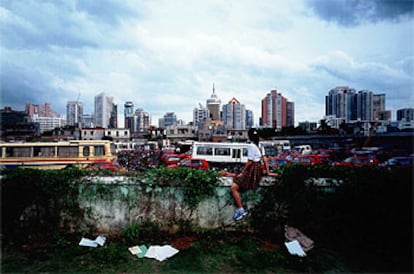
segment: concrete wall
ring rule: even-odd
[[[185,203],[183,193],[180,188],[168,186],[154,186],[140,182],[133,178],[125,177],[90,177],[84,179],[80,186],[80,194],[79,198],[80,206],[84,211],[84,223],[95,228],[98,233],[105,233],[120,230],[133,223],[156,222],[161,225],[162,229],[172,232],[178,228],[177,224],[186,221],[197,227],[210,229],[228,225],[232,222],[232,217],[235,209],[233,199],[230,192],[232,177],[221,177],[219,185],[216,189],[216,195],[201,202],[195,210],[191,211]],[[271,184],[274,179],[265,177],[256,191],[247,191],[242,193],[242,197],[245,207],[251,208],[263,198],[263,191]]]

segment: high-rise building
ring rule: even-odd
[[[133,121],[134,127],[134,132],[147,133],[150,126],[151,122],[151,117],[149,113],[144,111],[142,108],[138,108],[135,112],[133,117],[134,123]]]
[[[127,101],[124,105],[124,127],[130,129],[131,134],[132,133],[135,131],[134,128],[134,112],[133,108],[134,108],[133,102],[129,101]]]
[[[220,120],[220,111],[221,101],[217,96],[215,93],[215,88],[213,83],[213,92],[211,96],[211,98],[207,99],[206,104],[207,108],[209,112],[210,118],[213,120]]]
[[[246,115],[245,113],[246,121],[246,129],[249,129],[253,127],[254,125],[254,115],[252,110],[246,110]]]
[[[331,90],[330,90],[328,95],[325,99],[326,116],[330,115],[334,115],[338,118],[342,118],[349,122],[352,118],[352,105],[353,95],[357,92],[353,89],[348,87],[337,87]]]
[[[32,116],[36,115],[39,117],[60,117],[60,115],[54,111],[52,110],[51,105],[50,103],[46,103],[43,105],[37,105],[29,103],[26,103],[25,110],[29,117],[34,117]]]
[[[405,108],[397,110],[397,121],[413,121],[414,119],[414,108]]]
[[[375,94],[371,91],[367,90],[356,91],[355,89],[347,87],[337,87],[331,90],[330,90],[325,102],[326,116],[334,116],[338,119],[342,120],[346,123],[359,120],[365,121],[384,120],[390,120],[390,112],[385,110],[385,94]]]
[[[113,97],[108,96],[103,93],[103,92],[95,96],[95,126],[97,127],[108,128],[110,127],[111,117],[114,113],[113,106]],[[113,120],[112,123],[114,122]]]
[[[225,126],[229,129],[242,130],[246,129],[246,116],[245,118],[246,112],[245,105],[240,103],[237,99],[233,97],[227,104],[223,105],[223,121]]]
[[[163,116],[164,117],[159,119],[159,127],[161,128],[165,128],[169,126],[176,125],[177,123],[177,118],[174,112],[168,112]]]
[[[261,125],[264,126],[274,128],[278,130],[282,130],[282,127],[293,126],[294,124],[294,103],[287,100],[282,94],[277,92],[277,90],[271,90],[262,100],[262,110]]]
[[[204,105],[199,104],[199,107],[194,108],[193,113],[193,125],[195,126],[199,126],[201,122],[203,122],[205,119],[210,117],[210,112],[208,108],[203,106]]]
[[[29,116],[31,121],[39,124],[39,129],[41,133],[55,129],[57,127],[61,127],[66,125],[66,120],[59,115],[59,114],[52,110],[51,106],[48,102],[43,105],[34,105],[26,102],[26,107],[25,111]]]
[[[83,112],[83,107],[82,102],[78,101],[69,101],[67,104],[66,110],[67,120],[67,125],[76,126],[76,127],[80,127],[82,126]]]
[[[109,128],[118,128],[117,119],[118,113],[117,108],[117,104],[112,103],[112,105],[110,117],[109,124]]]

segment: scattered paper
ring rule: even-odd
[[[95,242],[101,246],[103,246],[105,244],[106,238],[107,237],[102,236],[98,236],[95,240]]]
[[[306,256],[306,254],[297,240],[292,240],[294,241],[286,242],[285,243],[285,244],[290,254],[294,255],[298,255],[298,256],[302,257]]]
[[[142,246],[137,246],[129,247],[128,249],[131,253],[132,254],[138,257],[139,258],[143,258],[147,252],[147,247],[144,245],[140,245]]]
[[[95,249],[98,245],[103,246],[105,243],[106,239],[107,238],[103,236],[99,236],[94,240],[92,240],[85,238],[82,237],[81,241],[79,243],[80,246],[95,247]]]
[[[169,245],[160,246],[156,245],[158,246],[150,246],[147,251],[145,255],[145,257],[149,258],[153,258],[159,261],[162,261],[173,256],[179,252],[180,251],[176,249]]]
[[[82,238],[79,244],[81,246],[93,247],[97,247],[99,245],[94,241],[89,239],[83,238]]]

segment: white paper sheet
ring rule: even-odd
[[[294,241],[286,242],[285,243],[285,244],[290,254],[295,255],[301,256],[302,257],[306,256],[306,253],[305,253],[297,240],[292,240]]]
[[[145,257],[155,259],[159,261],[162,261],[173,256],[179,252],[180,251],[176,249],[169,245],[167,245],[161,246],[157,245],[155,246],[151,246],[149,247],[147,252],[145,255]]]
[[[86,238],[82,238],[80,242],[79,243],[80,246],[95,247],[99,246],[97,245],[99,244],[94,241]]]
[[[81,241],[79,243],[80,246],[95,247],[99,246],[97,245],[103,246],[105,243],[106,239],[107,238],[103,236],[99,236],[94,240],[93,240],[85,238],[82,237]]]

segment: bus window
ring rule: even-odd
[[[233,153],[232,157],[235,158],[240,158],[241,156],[241,149],[233,149]]]
[[[210,147],[197,147],[197,154],[200,155],[212,155],[212,148]]]
[[[247,157],[248,156],[248,152],[247,148],[243,148],[243,156]]]
[[[90,154],[90,150],[89,146],[84,146],[83,149],[83,156],[89,156]]]
[[[66,146],[59,146],[58,149],[58,157],[78,157],[78,147]]]
[[[94,146],[94,156],[104,156],[105,154],[105,150],[103,145],[98,145],[100,146]]]
[[[9,157],[31,157],[31,147],[7,147],[6,150],[6,156]]]
[[[55,147],[49,146],[51,147],[39,147],[35,146],[34,148],[33,146],[33,157],[54,157],[55,155]]]
[[[229,156],[230,154],[230,148],[215,148],[214,154],[217,156]]]

